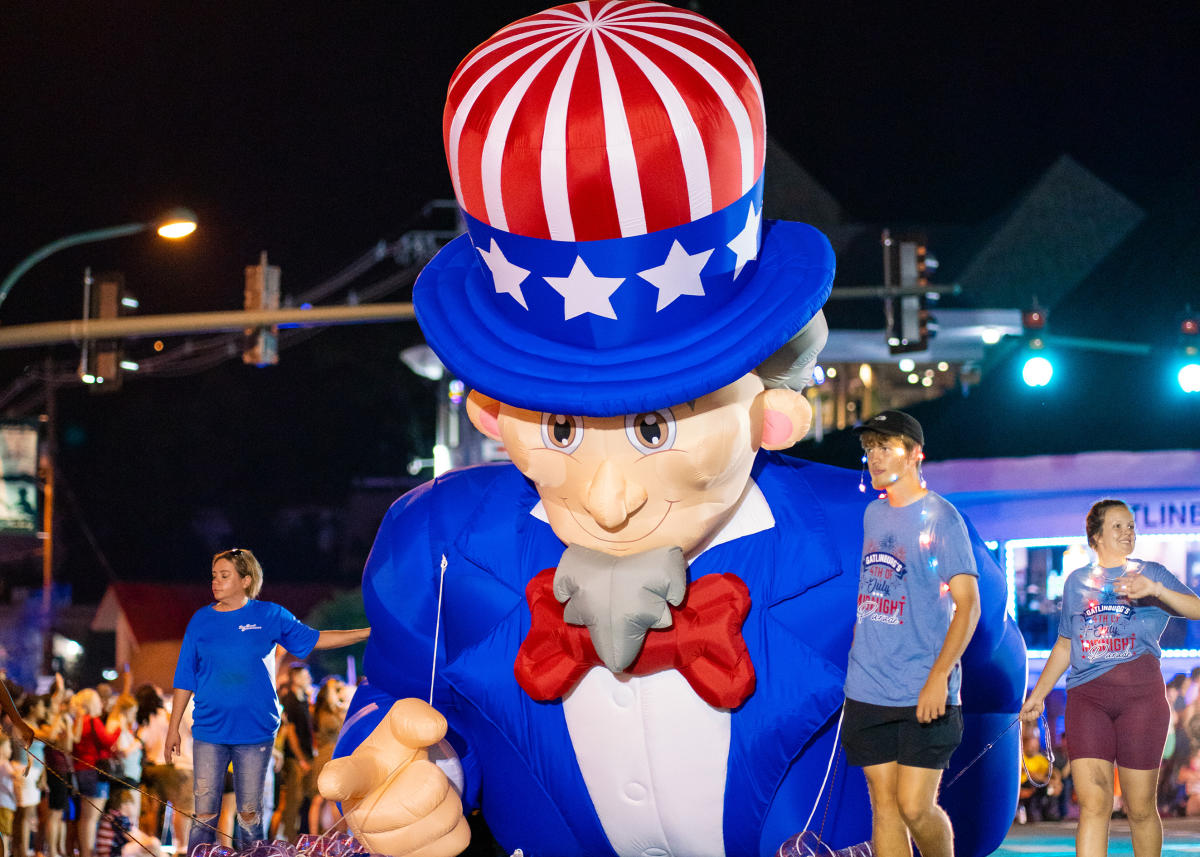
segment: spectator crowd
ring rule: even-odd
[[[164,751],[171,711],[171,695],[148,683],[134,689],[132,675],[126,671],[120,692],[107,683],[72,690],[57,674],[48,693],[38,694],[0,676],[25,727],[32,731],[33,741],[27,751],[12,723],[4,722],[0,742],[0,853],[21,857],[116,857],[125,853],[160,857],[185,851],[194,811],[190,703],[182,721],[180,754],[167,765]],[[270,818],[269,836],[294,842],[300,834],[325,832],[340,819],[336,805],[323,802],[314,788],[321,766],[330,759],[353,690],[338,676],[327,676],[315,687],[307,666],[298,662],[287,669],[278,687],[283,717],[264,791],[264,804]],[[232,844],[234,807],[232,783],[227,771],[224,800],[218,826],[223,844]]]

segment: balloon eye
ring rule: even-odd
[[[546,448],[569,454],[573,453],[581,443],[583,435],[583,429],[582,418],[574,416],[558,414],[543,414],[541,425],[541,432],[543,443]]]
[[[644,454],[649,454],[672,448],[675,436],[675,422],[671,410],[662,410],[626,416],[626,429],[627,437],[636,450]]]

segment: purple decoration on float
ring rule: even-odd
[[[192,852],[191,857],[231,857],[234,852],[229,848],[225,846],[213,843],[200,843]]]
[[[776,857],[874,857],[875,852],[869,841],[836,850],[822,841],[817,834],[808,829],[791,837],[782,844],[777,853]]]

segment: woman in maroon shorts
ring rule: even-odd
[[[1078,857],[1102,857],[1107,851],[1108,827],[1113,805],[1114,764],[1119,773],[1125,809],[1130,825],[1135,857],[1157,857],[1162,851],[1162,829],[1156,805],[1157,779],[1170,717],[1160,666],[1159,638],[1171,615],[1200,620],[1200,598],[1160,564],[1130,558],[1135,540],[1134,517],[1122,501],[1102,499],[1087,514],[1086,535],[1098,562],[1074,571],[1065,582],[1058,639],[1039,678],[1021,711],[1021,719],[1034,723],[1042,712],[1044,699],[1068,667],[1066,731],[1080,816],[1075,842]]]

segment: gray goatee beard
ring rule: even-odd
[[[564,619],[567,623],[587,627],[594,647],[606,667],[615,673],[623,672],[641,651],[648,629],[671,627],[672,619],[668,605],[679,606],[686,592],[688,566],[680,547],[662,547],[629,556],[618,557],[572,544],[565,551],[555,573],[553,591],[557,600],[565,605]]]

